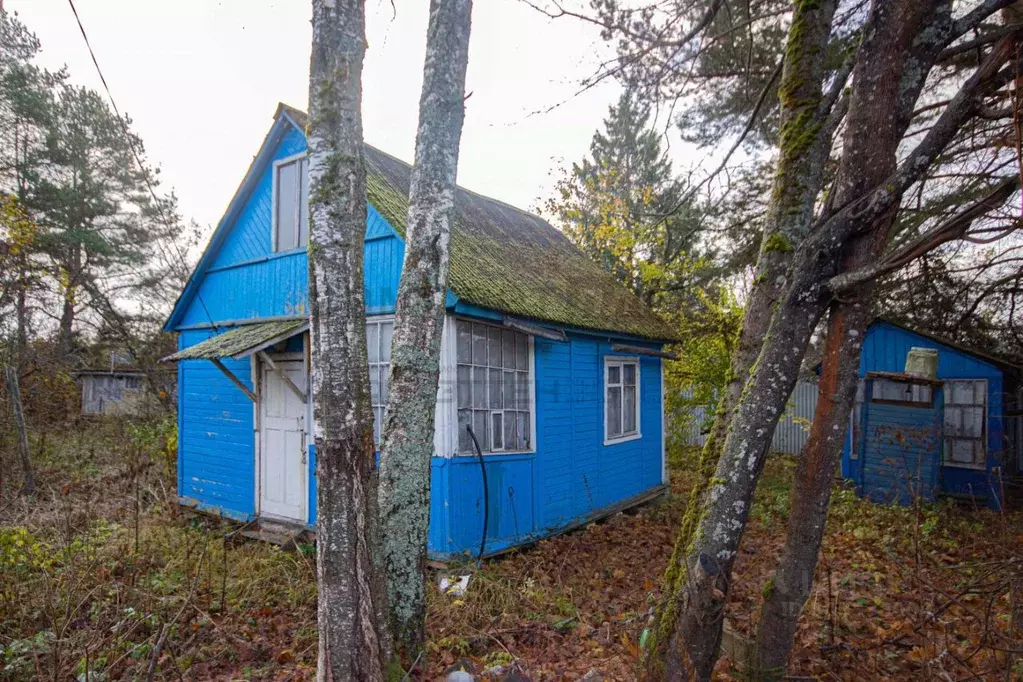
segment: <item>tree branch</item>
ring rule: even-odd
[[[1020,188],[1020,177],[1016,175],[1005,179],[981,199],[960,211],[947,221],[921,235],[897,250],[878,264],[840,274],[831,278],[826,285],[833,294],[838,295],[864,283],[894,271],[945,243],[962,237],[975,220],[1005,203]]]

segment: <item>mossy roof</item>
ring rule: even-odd
[[[560,232],[541,218],[504,203],[458,187],[455,196],[455,218],[452,227],[449,287],[462,301],[508,314],[577,328],[613,332],[658,340],[675,339],[674,331],[637,297],[589,259]],[[411,165],[366,144],[367,199],[403,238],[406,231]],[[282,108],[304,130],[307,124],[307,114],[283,104]]]
[[[301,331],[309,325],[307,320],[299,319],[297,320],[280,320],[247,324],[210,338],[167,357],[162,361],[172,361],[192,359],[217,359],[242,356],[269,343],[287,338]]]

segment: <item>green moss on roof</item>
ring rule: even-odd
[[[236,356],[274,339],[286,338],[307,324],[306,320],[295,320],[277,321],[247,324],[218,335],[176,353],[163,359],[167,361],[193,359],[217,359]]]
[[[449,287],[462,301],[509,314],[579,328],[620,333],[659,340],[675,339],[674,331],[630,291],[588,258],[561,233],[541,218],[506,204],[458,187],[455,196],[456,217],[452,226]],[[411,166],[366,144],[367,199],[401,236],[405,236]],[[307,114],[282,104],[282,108],[303,129],[307,124]]]

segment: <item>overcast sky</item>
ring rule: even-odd
[[[75,0],[78,11],[119,108],[133,119],[133,129],[144,139],[149,159],[162,167],[162,183],[177,190],[183,215],[209,227],[219,220],[269,125],[278,100],[304,108],[307,100],[311,8],[309,0]],[[606,49],[594,28],[570,19],[551,21],[517,0],[475,0],[467,84],[469,93],[459,168],[459,184],[531,211],[549,195],[560,164],[581,158],[619,88],[611,82],[574,98],[580,79],[593,72]],[[408,161],[412,161],[424,54],[428,1],[367,0],[368,49],[364,75],[364,125],[367,142]],[[42,64],[52,68],[67,65],[74,82],[102,89],[67,0],[0,0],[37,34],[43,45]],[[551,112],[532,114],[563,102]]]

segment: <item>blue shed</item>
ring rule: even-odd
[[[665,490],[663,346],[674,334],[665,323],[543,220],[513,207],[458,188],[451,242],[450,288],[443,330],[432,475],[429,554],[442,560],[477,549],[485,529],[488,554],[526,543],[656,496]],[[178,492],[181,504],[238,520],[268,519],[313,528],[316,520],[316,473],[308,379],[309,368],[305,114],[280,104],[272,126],[164,327],[178,334],[178,415],[179,425]],[[394,305],[402,266],[410,166],[367,145],[365,153],[369,202],[364,251],[368,351],[374,412],[379,425],[386,402]],[[487,491],[466,426],[472,425],[484,452]],[[482,528],[485,495],[490,509],[487,529]]]
[[[906,503],[915,496],[931,501],[938,493],[984,500],[993,507],[1000,507],[1004,478],[1014,473],[1018,444],[1007,428],[1007,407],[1017,405],[1018,373],[1014,366],[980,351],[974,351],[880,318],[869,326],[863,342],[859,372],[861,378],[841,465],[842,476],[854,483],[858,494],[880,501]],[[938,357],[937,379],[933,382],[903,373],[910,348],[934,349]]]

